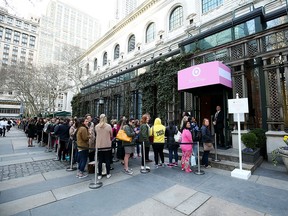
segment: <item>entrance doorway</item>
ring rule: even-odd
[[[211,133],[214,134],[214,128],[212,122],[213,122],[213,118],[216,112],[216,106],[220,106],[222,111],[224,112],[224,132],[223,130],[225,141],[225,145],[227,149],[231,145],[232,141],[231,133],[231,129],[229,126],[228,103],[228,98],[232,98],[232,90],[221,85],[215,85],[211,86],[207,86],[199,88],[190,89],[189,92],[193,94],[193,102],[199,104],[199,106],[197,106],[197,110],[194,109],[192,113],[194,113],[197,118],[200,127],[204,118],[209,118]]]
[[[216,111],[216,106],[221,106],[223,110],[223,95],[221,94],[218,95],[201,95],[199,96],[200,102],[200,111],[199,115],[200,117],[201,123],[204,118],[208,118],[211,124],[212,119]]]

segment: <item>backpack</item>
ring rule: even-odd
[[[202,135],[201,130],[193,129],[192,132],[192,136],[193,142],[198,142],[199,140],[199,143],[202,139]]]

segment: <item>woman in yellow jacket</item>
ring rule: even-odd
[[[154,124],[151,128],[150,134],[153,136],[153,145],[152,145],[154,153],[155,167],[158,168],[158,166],[164,166],[164,154],[163,152],[165,140],[165,130],[166,130],[165,126],[161,124],[161,120],[160,118],[156,118],[154,122]],[[159,154],[162,163],[158,163],[159,161]]]

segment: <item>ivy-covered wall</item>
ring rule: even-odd
[[[73,117],[78,116],[76,117],[81,117],[81,100],[82,96],[81,93],[76,94],[78,95],[73,96],[71,103],[72,109],[72,115]]]
[[[143,74],[139,76],[137,82],[137,86],[142,92],[142,114],[147,112],[151,114],[152,118],[159,117],[162,119],[167,119],[167,105],[173,101],[176,108],[179,102],[179,94],[177,90],[177,73],[178,71],[187,67],[187,61],[186,56],[181,55],[176,57],[175,57],[168,61],[163,60],[158,62],[151,66],[150,70]],[[175,98],[175,101],[172,100]]]

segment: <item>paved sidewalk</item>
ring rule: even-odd
[[[187,174],[178,167],[173,168],[163,167],[156,169],[151,165],[151,172],[147,174],[140,173],[140,158],[131,159],[130,164],[134,172],[133,176],[127,175],[122,172],[123,167],[119,162],[114,164],[115,169],[111,171],[112,177],[108,179],[102,178],[103,186],[98,189],[90,189],[89,184],[95,181],[93,174],[89,174],[88,178],[80,179],[75,177],[76,171],[66,172],[67,163],[51,160],[56,157],[54,152],[44,153],[45,148],[41,147],[28,148],[26,136],[23,132],[13,128],[4,138],[0,136],[0,215],[42,215],[122,215],[174,215],[252,215],[287,215],[288,176],[283,166],[275,167],[265,161],[255,172],[248,181],[232,178],[230,172],[213,168],[204,170],[204,175]]]

